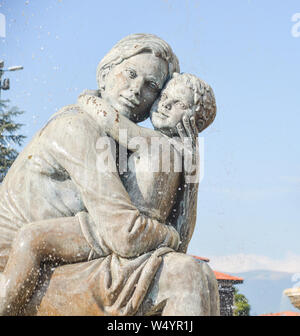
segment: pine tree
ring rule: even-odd
[[[17,150],[13,147],[16,145],[20,146],[26,137],[24,135],[18,134],[19,129],[23,126],[23,124],[17,123],[14,120],[15,117],[19,115],[25,113],[16,107],[9,108],[9,100],[0,100],[0,183],[2,182],[8,170],[16,158],[18,154]]]
[[[234,306],[233,315],[236,316],[250,316],[250,313],[251,307],[247,298],[243,294],[239,293],[237,288],[236,287],[232,287],[234,288]]]

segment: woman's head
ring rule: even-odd
[[[100,62],[97,69],[97,80],[101,95],[105,99],[120,112],[136,122],[144,120],[148,117],[150,108],[157,96],[166,80],[172,76],[173,72],[179,71],[179,66],[177,58],[168,44],[157,36],[149,34],[134,34],[126,37],[117,43],[105,57]]]
[[[170,136],[178,135],[176,125],[181,122],[184,115],[194,116],[197,128],[200,133],[212,123],[216,115],[216,103],[213,91],[211,87],[207,83],[193,75],[189,74],[182,74],[174,73],[173,77],[166,85],[157,101],[153,105],[150,113],[152,122],[155,128]]]

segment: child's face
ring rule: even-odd
[[[177,134],[176,125],[182,121],[184,114],[191,116],[193,115],[194,95],[193,91],[188,87],[178,78],[173,78],[175,79],[170,80],[164,90],[163,90],[159,99],[153,106],[150,113],[152,123],[155,128],[165,133],[171,134],[173,135]]]

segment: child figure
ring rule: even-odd
[[[193,157],[197,156],[196,139],[198,133],[202,131],[212,123],[216,114],[216,105],[214,95],[210,86],[194,75],[174,73],[172,79],[167,83],[160,96],[153,105],[150,112],[150,118],[155,130],[142,127],[134,123],[115,110],[103,113],[109,109],[103,100],[94,96],[84,95],[79,97],[79,101],[89,114],[97,118],[99,123],[103,125],[108,135],[131,152],[128,158],[129,171],[119,175],[133,203],[142,213],[163,223],[167,222],[171,211],[178,199],[178,190],[184,176],[182,169],[178,168],[182,160],[184,139],[189,139],[192,145],[190,149],[195,153],[190,153]],[[120,130],[127,130],[127,136],[124,138],[120,136]],[[185,175],[192,173],[185,170]],[[158,144],[163,149],[161,153]]]
[[[181,246],[178,241],[166,242],[166,245],[185,253],[194,229],[196,216],[197,182],[193,193],[187,194],[194,199],[187,199],[185,215],[177,223],[178,215],[173,212],[178,201],[178,187],[183,186],[184,174],[180,171],[176,171],[175,163],[182,159],[178,145],[182,144],[183,137],[189,137],[195,145],[197,135],[214,121],[216,110],[216,106],[213,91],[205,82],[190,74],[174,74],[151,109],[150,115],[154,130],[149,129],[139,126],[132,122],[110,106],[101,98],[89,95],[83,95],[79,97],[78,104],[83,106],[85,111],[115,140],[121,145],[126,146],[132,152],[128,159],[129,171],[121,175],[122,182],[134,205],[142,214],[163,223],[173,225],[180,234]],[[0,276],[0,314],[14,313],[14,305],[18,305],[25,298],[29,299],[37,284],[41,263],[48,260],[60,263],[71,263],[88,260],[92,248],[95,257],[102,257],[111,252],[97,249],[97,244],[93,239],[97,234],[93,225],[85,230],[76,216],[62,218],[46,225],[32,223],[22,228],[15,241],[7,264],[4,271]],[[152,168],[155,162],[162,163],[164,154],[159,151],[152,152],[149,157],[149,151],[153,138],[157,138],[162,146],[167,145],[171,148],[169,171],[165,171],[160,163],[158,171]],[[145,146],[137,147],[134,141],[138,137],[143,137]],[[125,142],[119,135],[119,129],[127,129],[127,138]],[[28,253],[23,254],[20,242],[27,247]],[[89,232],[88,238],[84,232]]]

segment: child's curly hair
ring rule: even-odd
[[[199,133],[209,126],[214,120],[216,115],[217,110],[215,97],[212,89],[206,82],[195,76],[191,74],[185,73],[174,73],[171,78],[183,80],[184,84],[191,89],[194,93],[195,118],[196,125]]]

